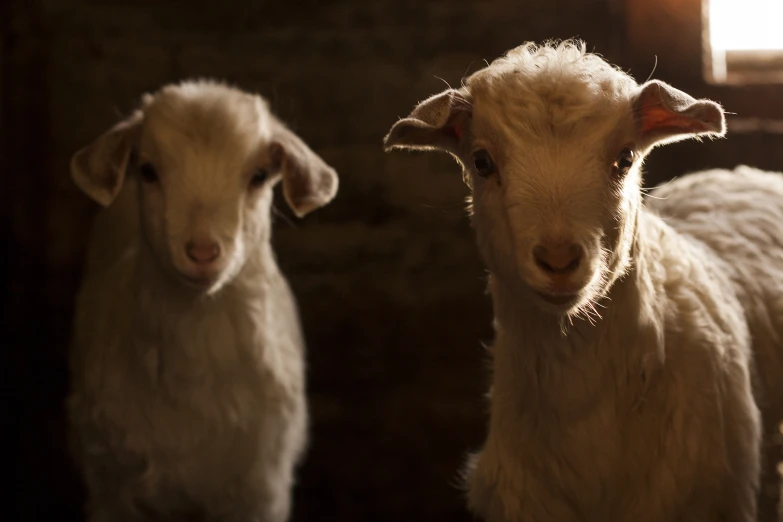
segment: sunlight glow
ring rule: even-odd
[[[773,50],[783,50],[783,0],[709,0],[709,20],[710,44],[713,52],[732,51]]]

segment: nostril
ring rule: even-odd
[[[533,255],[536,263],[543,271],[554,274],[566,274],[574,272],[580,265],[583,254],[582,248],[575,244],[566,244],[553,246],[537,245],[533,250]]]
[[[201,242],[189,241],[186,245],[186,252],[189,259],[198,264],[207,264],[218,258],[220,254],[220,248],[218,244],[214,242]]]
[[[536,264],[543,270],[547,272],[554,272],[554,268],[546,262],[547,256],[547,250],[542,246],[540,245],[535,247],[533,253]]]

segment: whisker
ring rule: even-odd
[[[645,82],[649,81],[652,77],[656,69],[658,64],[658,60],[657,55],[654,56],[655,60],[652,71],[650,73]]]
[[[603,319],[600,313],[596,310],[594,301],[590,301],[586,304],[594,314],[598,321]]]
[[[449,89],[452,89],[451,85],[444,79],[438,76],[434,76],[434,78],[435,78],[442,81]]]
[[[287,216],[282,212],[272,203],[271,208],[273,218],[280,218],[288,225],[293,228],[297,228],[297,225]]]

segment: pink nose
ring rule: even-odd
[[[215,242],[203,242],[189,241],[186,245],[186,253],[190,260],[199,265],[206,265],[216,260],[220,254],[220,246]]]
[[[551,277],[566,276],[575,272],[579,267],[583,254],[583,250],[578,244],[567,243],[543,243],[536,246],[533,250],[533,255],[538,266]]]

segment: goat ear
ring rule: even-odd
[[[725,135],[726,129],[724,113],[720,105],[708,100],[698,100],[683,92],[663,82],[653,80],[644,84],[634,102],[634,112],[636,119],[637,132],[642,143],[646,146],[677,141],[698,136],[707,136],[720,137]]]
[[[110,205],[122,187],[133,142],[143,118],[141,111],[136,111],[132,116],[119,123],[99,137],[89,145],[74,154],[70,163],[71,176],[77,186],[90,197],[104,207]]]
[[[394,124],[384,140],[384,147],[387,152],[396,149],[427,150],[439,149],[451,152],[457,152],[461,140],[464,134],[467,118],[470,113],[471,105],[462,92],[454,89],[449,89],[425,100],[415,107],[409,116]]]
[[[279,166],[282,177],[283,191],[286,201],[297,217],[302,217],[310,212],[327,204],[334,198],[337,192],[339,181],[335,170],[328,165],[315,153],[296,135],[281,125],[271,145],[271,155],[274,164]]]

